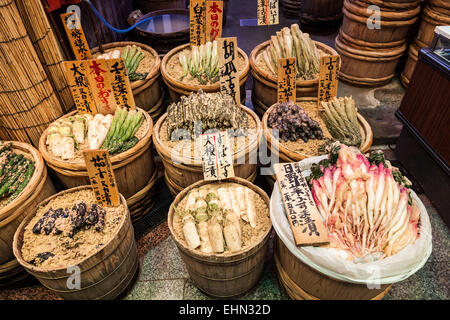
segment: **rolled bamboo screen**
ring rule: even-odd
[[[13,0],[0,0],[0,138],[6,140],[17,140],[27,142],[31,142],[34,146],[38,146],[40,135],[50,123],[63,114],[60,103],[49,81],[26,29]]]
[[[35,48],[39,58],[61,102],[63,110],[66,113],[73,107],[74,103],[70,89],[65,77],[62,61],[66,60],[52,28],[49,22],[43,7],[41,1],[31,0],[17,0],[15,1],[29,36]]]

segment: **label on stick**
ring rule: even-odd
[[[326,102],[336,97],[337,93],[338,83],[339,63],[340,59],[339,54],[334,56],[324,56],[320,58],[319,88],[318,89],[318,103],[322,102]]]
[[[223,1],[206,1],[206,41],[213,41],[217,38],[220,38],[222,35],[223,13]]]
[[[210,133],[201,135],[202,149],[202,155],[204,179],[207,180],[222,180],[230,177],[234,177],[234,171],[232,153],[230,146],[229,139],[227,131],[222,131],[220,132]]]
[[[235,37],[228,38],[221,38],[217,39],[218,43],[219,66],[220,80],[220,89],[222,93],[228,94],[234,97],[236,104],[239,105],[241,104],[240,97],[240,84],[238,71],[236,67],[236,64],[239,52],[238,53],[237,38]]]
[[[278,69],[277,80],[277,94],[279,103],[286,102],[296,102],[296,58],[279,58],[277,64]]]
[[[73,52],[75,56],[76,60],[80,60],[91,59],[92,57],[83,29],[82,29],[80,20],[78,16],[75,12],[68,12],[60,15],[65,31],[71,45]]]
[[[131,109],[135,108],[135,104],[134,97],[132,93],[131,85],[127,74],[125,64],[122,58],[114,59],[105,60],[106,64],[106,68],[109,73],[108,78],[111,82],[113,93],[117,107]]]
[[[191,46],[200,46],[201,44],[205,44],[206,38],[206,5],[205,0],[190,0],[190,42]]]
[[[77,60],[73,61],[63,61],[66,77],[70,86],[75,105],[79,113],[82,114],[88,113],[93,115],[97,113],[96,107],[88,81],[86,67],[87,69],[87,61],[83,60]]]
[[[257,24],[258,26],[263,25],[272,25],[279,24],[279,7],[278,0],[257,0]]]
[[[83,152],[89,177],[98,203],[104,206],[111,207],[116,207],[120,205],[120,198],[118,189],[112,167],[108,151],[106,150],[85,150]]]
[[[275,172],[286,212],[296,245],[300,246],[305,245],[320,245],[329,243],[329,239],[328,232],[321,218],[310,191],[307,182],[302,173],[299,163],[284,163],[274,165]]]
[[[88,71],[87,76],[89,85],[91,89],[98,113],[105,114],[114,114],[116,107],[116,100],[114,96],[113,83],[111,75],[108,69],[108,60],[102,59],[92,59],[87,61],[87,69]]]

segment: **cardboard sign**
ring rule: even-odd
[[[270,25],[279,24],[279,9],[278,0],[257,0],[257,24],[258,26],[263,25]]]
[[[89,177],[98,203],[104,206],[111,207],[111,206],[116,207],[120,205],[120,197],[110,161],[108,150],[85,150],[83,152]]]
[[[277,64],[278,62],[277,87],[277,94],[279,103],[286,102],[296,102],[296,72],[295,68],[296,64],[296,58],[279,58]]]
[[[113,88],[112,81],[108,67],[108,60],[102,59],[92,59],[87,61],[87,76],[89,85],[91,89],[98,113],[105,114],[114,114],[116,107],[116,100],[114,96],[114,92]]]
[[[191,46],[200,46],[201,44],[205,44],[206,38],[206,5],[205,0],[190,0],[190,42]]]
[[[338,80],[339,66],[339,62],[340,58],[338,54],[334,56],[325,56],[321,57],[320,62],[319,84],[318,97],[318,102],[319,106],[321,101],[326,102],[336,97],[337,93]]]
[[[301,172],[300,164],[296,163],[285,163],[274,165],[276,175],[286,212],[294,238],[296,245],[300,246],[305,245],[319,245],[329,243],[328,231],[323,223],[310,191],[306,180]]]
[[[238,72],[236,65],[238,54],[237,37],[232,37],[230,38],[221,38],[217,39],[218,43],[219,66],[220,80],[220,89],[222,93],[228,94],[234,97],[236,104],[239,105],[241,104],[240,99],[240,84]]]
[[[220,38],[222,35],[223,13],[223,1],[206,1],[206,41],[213,41],[217,38]]]
[[[127,74],[125,64],[122,58],[116,59],[110,59],[106,60],[106,68],[109,73],[108,78],[111,82],[113,93],[114,98],[116,103],[116,107],[131,109],[135,108],[135,104],[134,97],[132,93],[131,85]]]
[[[87,64],[85,60],[78,60],[74,61],[65,61],[63,62],[66,73],[66,79],[67,79],[74,99],[75,105],[79,113],[82,114],[88,113],[93,115],[97,113],[97,110],[88,81],[87,76],[87,69],[86,71]]]
[[[78,16],[75,12],[68,12],[60,15],[64,28],[72,48],[74,54],[77,60],[91,59],[92,57],[84,32],[81,26],[80,20]]]
[[[219,132],[211,133],[201,135],[202,149],[202,155],[204,179],[207,180],[222,180],[230,177],[234,177],[234,169],[233,164],[232,151],[230,148],[229,140],[227,131],[223,131]]]

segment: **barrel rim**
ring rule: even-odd
[[[417,19],[419,15],[421,10],[420,6],[416,6],[415,8],[411,8],[406,10],[390,11],[380,11],[381,23],[385,22],[385,26],[394,26],[393,24],[403,25],[413,23]],[[345,9],[344,14],[348,13],[349,11],[360,20],[364,20],[364,24],[366,23],[367,19],[371,17],[372,13],[367,12],[367,8],[371,5],[366,3],[368,5],[364,7],[364,2],[356,0],[345,0],[344,3],[343,9]],[[415,20],[412,23],[411,20]]]
[[[369,51],[355,48],[347,45],[341,41],[339,35],[335,39],[336,50],[341,51],[340,54],[346,56],[359,60],[364,60],[368,61],[379,62],[390,61],[398,59],[402,56],[407,47],[406,42],[401,46],[393,48],[387,48],[391,51],[385,50]]]
[[[23,259],[21,250],[23,245],[23,237],[25,230],[25,228],[35,216],[38,208],[45,205],[53,199],[66,193],[71,193],[87,189],[93,190],[92,186],[88,185],[85,185],[65,190],[64,190],[49,197],[40,202],[34,210],[30,214],[26,216],[17,229],[14,235],[13,246],[13,252],[15,257],[21,266],[23,266],[26,270],[34,275],[34,272],[45,274],[51,273],[56,274],[60,272],[66,273],[67,268],[72,265],[68,265],[64,267],[49,269],[37,267],[32,265]],[[107,248],[112,241],[117,238],[118,235],[126,223],[131,224],[130,219],[130,213],[125,199],[122,194],[119,194],[120,202],[124,207],[125,215],[117,229],[108,241],[101,248],[77,263],[79,266],[94,258],[106,248]]]
[[[161,64],[161,74],[163,79],[166,84],[169,84],[177,89],[181,89],[183,90],[192,92],[193,91],[197,92],[200,88],[201,89],[206,92],[212,92],[220,90],[220,82],[208,85],[195,85],[184,83],[172,77],[168,72],[166,66],[170,59],[176,54],[180,51],[190,46],[190,44],[188,43],[176,47],[169,51],[163,58]],[[249,63],[249,59],[246,53],[242,49],[238,47],[238,53],[244,57],[245,63],[244,69],[240,71],[239,75],[240,85],[242,86],[247,79],[250,66]]]
[[[168,226],[173,239],[179,249],[190,256],[190,257],[200,261],[214,259],[229,259],[229,261],[217,261],[217,263],[231,263],[241,259],[246,257],[264,245],[266,237],[269,237],[272,229],[272,222],[269,218],[269,227],[266,232],[261,235],[253,245],[234,253],[228,254],[204,253],[191,249],[181,241],[173,228],[173,219],[175,212],[174,208],[187,194],[191,190],[206,184],[225,183],[235,183],[243,185],[246,187],[251,189],[259,195],[264,201],[267,207],[270,219],[270,200],[265,191],[245,179],[237,177],[233,177],[219,181],[211,181],[201,180],[185,188],[176,196],[169,209],[168,216]]]

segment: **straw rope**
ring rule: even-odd
[[[0,0],[0,129],[0,138],[6,140],[15,140],[29,142],[37,146],[41,134],[50,123],[62,115],[61,105],[42,65],[38,55],[27,32],[15,3],[10,0]],[[47,61],[50,63],[55,61]]]
[[[66,80],[62,61],[66,60],[47,17],[41,1],[31,0],[16,0],[16,4],[23,21],[34,46],[41,62],[48,75],[51,82],[62,104],[63,111],[68,112],[74,104],[71,92]]]

